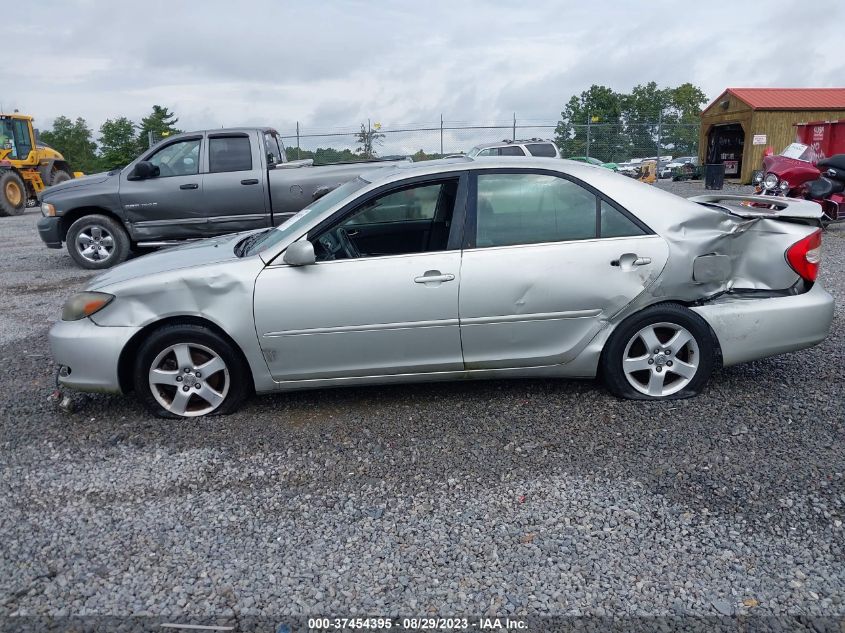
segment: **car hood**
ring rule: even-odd
[[[180,269],[191,268],[238,259],[234,252],[235,243],[251,231],[201,240],[155,252],[121,264],[91,279],[87,287],[90,290],[99,290],[118,283]]]
[[[77,189],[88,186],[99,184],[111,179],[115,178],[119,175],[119,171],[115,172],[104,172],[85,176],[69,180],[50,187],[44,190],[41,195],[41,200],[49,200],[50,197],[72,189]]]

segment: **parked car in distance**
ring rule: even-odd
[[[500,142],[483,144],[474,147],[465,155],[470,158],[485,158],[505,156],[560,158],[559,150],[553,141],[535,138],[526,140],[504,140]]]
[[[249,393],[384,383],[518,377],[602,378],[611,392],[621,397],[656,400],[693,396],[703,388],[718,361],[727,366],[812,346],[826,337],[833,317],[833,299],[816,280],[820,256],[819,204],[793,199],[719,194],[688,200],[607,171],[569,161],[523,158],[489,160],[456,159],[404,164],[365,174],[333,190],[278,227],[197,242],[136,259],[101,274],[68,301],[49,335],[61,385],[86,391],[133,392],[154,415],[185,417],[234,411]],[[765,201],[767,209],[741,205],[746,201]]]
[[[593,165],[602,167],[614,171],[618,171],[619,167],[618,167],[617,163],[611,162],[603,162],[597,158],[584,156],[577,156],[573,157],[569,157],[568,160],[570,160],[587,163]]]
[[[662,165],[659,170],[659,178],[671,178],[674,174],[676,170],[684,168],[688,165],[695,167],[699,167],[699,160],[697,156],[680,156],[682,157],[677,157]]]
[[[48,188],[41,196],[42,217],[38,223],[39,234],[49,248],[61,248],[64,242],[74,262],[86,269],[105,269],[124,261],[132,249],[172,245],[181,241],[279,225],[321,194],[376,166],[373,162],[356,162],[315,167],[312,160],[289,161],[279,135],[272,128],[231,128],[185,133],[170,137],[152,147],[124,168],[73,180]],[[391,161],[378,161],[383,166]]]

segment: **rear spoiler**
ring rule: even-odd
[[[820,204],[807,200],[777,196],[726,194],[706,194],[688,198],[690,201],[706,205],[717,205],[732,214],[745,218],[772,218],[819,219],[823,217],[823,210]]]

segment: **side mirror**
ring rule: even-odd
[[[160,175],[160,171],[159,167],[147,161],[141,161],[136,164],[132,171],[128,176],[128,180],[143,180],[157,177]]]
[[[275,169],[277,163],[275,154],[271,152],[267,152],[267,161],[268,169]]]
[[[307,240],[302,240],[293,243],[287,247],[283,259],[286,264],[293,266],[302,266],[316,263],[316,258],[313,244]]]

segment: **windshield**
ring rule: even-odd
[[[370,183],[359,176],[359,177],[340,186],[326,194],[273,230],[268,231],[248,249],[245,255],[250,256],[262,252],[286,239],[295,233],[313,218],[319,215],[356,191]]]
[[[17,154],[17,150],[12,120],[3,118],[0,121],[0,151],[5,150],[10,150],[9,157],[14,160],[19,158]]]
[[[812,148],[804,144],[798,143],[792,143],[783,150],[780,155],[785,157],[812,162],[815,158],[815,154]]]

